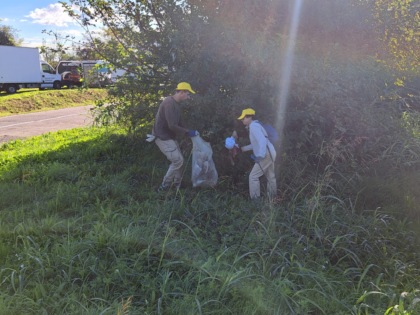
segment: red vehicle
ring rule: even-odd
[[[104,66],[104,62],[100,60],[73,60],[71,61],[59,61],[57,68],[57,73],[61,75],[62,81],[62,86],[66,85],[68,87],[85,85],[91,87],[99,87],[104,86],[111,83],[111,74],[108,69]]]
[[[71,88],[74,86],[82,86],[83,84],[82,70],[80,64],[80,62],[74,61],[69,61],[67,62],[60,62],[60,63],[57,69],[57,73],[61,74],[62,86],[68,86],[66,87]]]

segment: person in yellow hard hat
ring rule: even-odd
[[[172,186],[179,188],[181,184],[182,176],[182,170],[184,159],[176,139],[178,135],[185,135],[191,137],[199,135],[198,131],[189,129],[183,126],[181,116],[180,103],[190,98],[190,95],[195,93],[190,84],[186,82],[182,82],[177,85],[175,93],[171,96],[166,97],[159,106],[158,111],[156,115],[152,133],[155,137],[155,142],[159,149],[171,163],[163,179],[162,183],[158,189],[158,191],[166,190]]]
[[[259,178],[264,175],[267,179],[267,192],[269,197],[274,197],[277,192],[277,186],[275,174],[274,163],[276,156],[276,152],[273,144],[269,141],[267,133],[263,126],[255,119],[255,110],[251,108],[247,108],[242,111],[242,114],[237,118],[241,120],[249,132],[249,138],[251,143],[248,145],[240,148],[244,152],[253,150],[251,157],[255,163],[249,175],[249,192],[251,199],[256,199],[260,197],[260,182]]]

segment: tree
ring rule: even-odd
[[[172,87],[168,83],[174,80],[175,72],[180,70],[177,66],[182,59],[184,47],[178,47],[178,40],[185,40],[179,34],[181,20],[188,17],[183,6],[179,5],[177,1],[122,1],[110,1],[78,1],[82,13],[80,14],[72,10],[71,6],[65,5],[70,15],[77,19],[81,25],[85,28],[90,39],[90,45],[101,57],[117,67],[127,70],[130,75],[112,93],[116,96],[114,105],[118,109],[120,122],[124,121],[133,130],[138,124],[137,118],[150,119],[154,109],[161,95],[171,92]],[[97,20],[106,28],[103,38],[95,36]]]
[[[47,45],[46,40],[43,40],[43,44],[40,48],[40,52],[44,59],[44,60],[53,65],[55,65],[61,60],[66,60],[66,59],[70,60],[75,59],[74,54],[71,54],[71,50],[73,49],[74,43],[74,37],[69,35],[62,36],[59,32],[43,30],[42,33],[46,34],[53,37],[53,41],[52,45]]]
[[[222,160],[225,150],[221,141],[235,129],[242,130],[236,119],[243,107],[255,108],[260,119],[274,124],[278,121],[280,95],[287,92],[284,127],[286,141],[282,148],[288,158],[283,163],[290,163],[288,178],[304,170],[312,172],[328,169],[331,165],[342,174],[355,174],[382,157],[383,142],[391,145],[401,131],[399,111],[394,104],[380,102],[386,88],[392,86],[393,76],[372,55],[385,52],[380,44],[371,10],[373,2],[356,0],[350,1],[316,0],[304,2],[303,10],[297,14],[299,25],[296,38],[291,38],[289,33],[296,0],[257,0],[235,1],[209,0],[170,1],[86,0],[73,2],[79,4],[81,13],[74,12],[70,6],[66,7],[70,15],[77,19],[90,35],[91,46],[106,60],[118,67],[128,70],[130,74],[111,91],[112,105],[105,108],[106,113],[113,112],[117,120],[133,131],[140,125],[151,120],[162,95],[169,95],[178,81],[189,81],[199,93],[194,98],[194,106],[187,107],[188,125],[199,130],[214,143],[215,158]],[[290,90],[282,91],[282,71],[290,65]],[[293,41],[296,45],[293,52],[294,62],[286,66],[284,61],[289,45]],[[104,37],[96,37],[94,33],[99,22],[105,29]],[[390,29],[397,27],[386,23]]]
[[[378,31],[381,39],[385,45],[393,63],[397,69],[407,72],[408,71],[420,72],[420,3],[415,0],[400,1],[392,0],[381,0],[375,1],[371,0]]]
[[[16,30],[9,26],[4,25],[0,25],[0,45],[13,46],[17,46],[21,44],[22,40],[18,38]],[[1,18],[0,21],[1,23]]]

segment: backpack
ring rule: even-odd
[[[279,140],[279,135],[277,131],[272,125],[268,124],[266,124],[260,123],[266,131],[268,140],[273,144],[276,144]]]

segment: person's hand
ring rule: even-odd
[[[199,134],[200,133],[196,130],[188,130],[187,135],[187,136],[192,137],[198,136]]]
[[[250,158],[256,163],[260,162],[261,158],[257,158],[254,154],[251,154]]]

